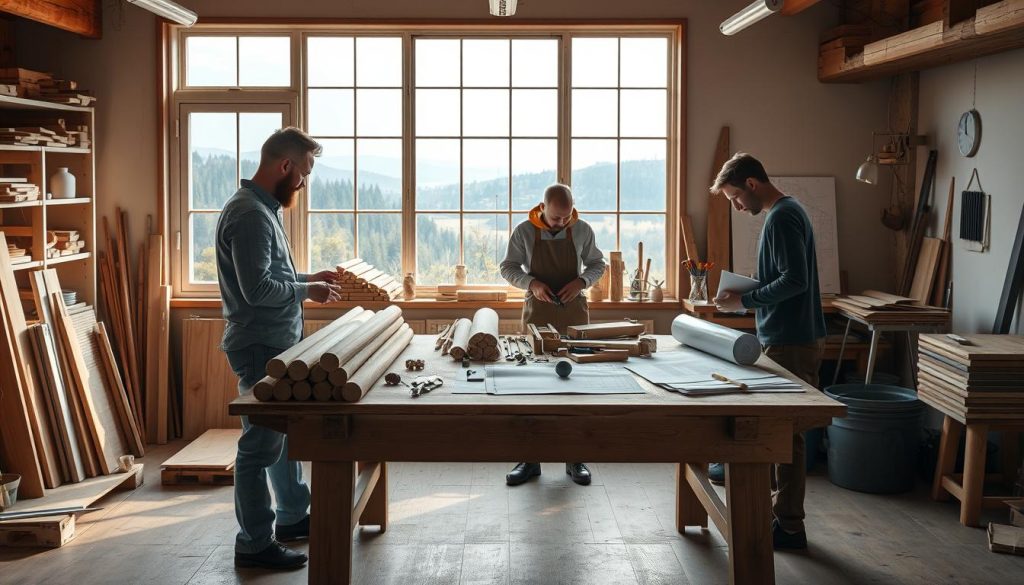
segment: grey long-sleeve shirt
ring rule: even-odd
[[[216,255],[223,315],[227,323],[222,343],[223,351],[234,351],[255,344],[287,349],[302,339],[303,320],[302,303],[308,296],[307,275],[296,272],[282,220],[281,205],[272,195],[250,181],[242,180],[240,189],[224,205],[216,229]]]
[[[798,344],[811,343],[827,334],[821,304],[814,235],[810,220],[802,206],[794,199],[787,196],[777,201],[767,213],[759,243],[757,259],[759,280],[763,283],[761,287],[742,296],[743,306],[756,309],[755,319],[758,337],[763,345]]]
[[[515,228],[510,237],[505,258],[500,264],[500,272],[502,277],[513,286],[520,289],[528,289],[533,278],[529,273],[533,251],[536,227],[529,221],[524,221]],[[581,267],[580,276],[588,287],[592,286],[603,274],[606,268],[603,253],[598,249],[594,232],[590,225],[582,220],[578,220],[572,224],[573,241]],[[541,230],[541,240],[555,240],[567,238],[566,229],[553,234],[548,230]]]

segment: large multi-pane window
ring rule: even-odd
[[[634,269],[641,240],[655,280],[673,277],[673,198],[678,196],[678,148],[680,31],[676,26],[562,30],[557,27],[453,32],[413,28],[394,30],[317,27],[307,31],[237,31],[198,27],[179,33],[179,76],[172,100],[178,158],[173,161],[172,228],[179,232],[175,290],[201,294],[216,278],[213,251],[214,228],[221,206],[256,167],[260,142],[277,127],[293,124],[304,128],[325,147],[296,206],[283,216],[299,270],[316,271],[357,256],[396,276],[413,271],[421,288],[453,282],[455,265],[466,264],[469,284],[488,287],[504,285],[498,270],[510,233],[540,201],[545,187],[557,181],[571,184],[581,217],[593,225],[602,251],[622,250],[629,269]]]

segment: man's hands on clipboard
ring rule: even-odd
[[[742,295],[731,291],[720,291],[717,297],[715,297],[714,301],[718,309],[724,312],[744,312],[745,308],[742,302]]]

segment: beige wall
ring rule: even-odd
[[[939,210],[931,234],[936,234],[945,209],[950,178],[956,178],[953,228],[954,252],[952,263],[954,289],[953,328],[960,332],[991,332],[1024,200],[1019,174],[1024,145],[1024,49],[921,72],[919,130],[929,136],[932,148],[938,148],[935,199],[935,207]],[[985,254],[965,251],[958,238],[960,192],[964,190],[975,166],[978,170],[985,192],[992,196],[991,247]],[[976,107],[982,118],[982,139],[976,157],[966,159],[957,151],[956,126],[961,114],[972,106],[975,66],[977,70]],[[1011,332],[1022,333],[1018,316]]]

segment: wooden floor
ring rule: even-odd
[[[390,467],[391,528],[381,536],[369,530],[357,536],[355,575],[357,583],[432,584],[705,584],[727,583],[726,542],[714,528],[702,534],[692,529],[683,537],[673,530],[673,466],[644,464],[593,464],[594,484],[588,487],[575,486],[564,473],[563,464],[545,464],[540,480],[510,490],[503,483],[510,464],[395,464]],[[134,492],[116,494],[103,502],[104,510],[82,518],[76,539],[62,549],[44,552],[0,548],[0,583],[71,585],[159,583],[163,584],[306,583],[305,570],[282,574],[252,570],[236,571],[233,566],[233,541],[236,530],[231,487],[162,488],[159,484],[159,463],[185,444],[180,442],[150,451],[146,459],[146,485]],[[1024,571],[1024,558],[988,552],[983,530],[960,527],[956,505],[930,502],[923,485],[911,494],[887,497],[855,493],[833,486],[821,472],[809,478],[807,499],[809,552],[776,554],[776,576],[779,584],[956,583],[1018,584]],[[988,519],[1005,522],[1005,514],[989,514]]]

